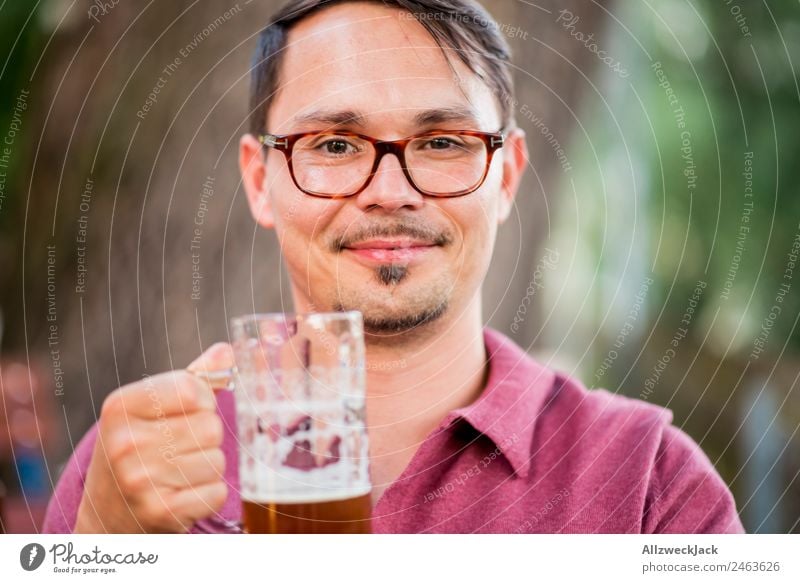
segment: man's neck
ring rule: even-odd
[[[478,397],[485,386],[487,369],[479,297],[465,310],[460,310],[455,319],[443,318],[429,324],[435,329],[415,342],[404,343],[401,335],[393,346],[383,342],[377,344],[367,343],[366,358],[368,403],[367,410],[369,426],[378,431],[385,427],[392,431],[420,441],[434,428],[449,411],[468,405]]]
[[[387,487],[398,479],[427,436],[434,431],[448,412],[468,405],[477,399],[485,387],[488,370],[483,335],[479,297],[474,304],[459,313],[456,319],[449,321],[445,318],[437,321],[435,332],[419,343],[401,344],[388,348],[384,342],[378,347],[367,345],[367,419],[370,448],[373,505],[377,503]]]

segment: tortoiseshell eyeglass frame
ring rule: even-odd
[[[345,131],[317,131],[285,135],[263,134],[258,137],[259,142],[266,148],[273,148],[282,152],[285,156],[291,177],[297,188],[307,195],[320,198],[337,199],[357,195],[367,188],[376,173],[384,154],[392,154],[397,157],[408,181],[418,192],[426,196],[449,198],[468,195],[482,186],[488,174],[494,153],[504,145],[506,137],[504,128],[496,132],[485,132],[469,130],[440,130],[427,132],[398,140],[390,141],[379,140],[369,136]],[[356,190],[347,194],[329,194],[307,190],[301,186],[295,176],[292,161],[293,146],[301,139],[313,135],[331,135],[356,138],[369,142],[373,146],[375,153],[372,169],[361,186]],[[420,138],[440,136],[441,135],[456,135],[476,137],[483,141],[487,153],[485,167],[479,181],[469,188],[451,193],[436,193],[421,189],[414,181],[405,161],[405,150],[409,143]]]

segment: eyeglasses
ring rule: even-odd
[[[449,131],[432,131],[396,141],[384,141],[356,133],[332,131],[279,135],[265,134],[258,138],[264,147],[271,147],[283,152],[292,178],[297,188],[308,195],[326,198],[341,198],[358,194],[366,188],[376,173],[384,154],[392,154],[396,156],[408,181],[420,194],[439,197],[455,197],[470,194],[482,185],[488,173],[494,152],[504,145],[505,138],[502,128],[497,134],[469,130]]]

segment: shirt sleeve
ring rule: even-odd
[[[67,534],[73,532],[79,506],[83,495],[85,479],[93,452],[97,433],[97,426],[95,423],[79,442],[73,453],[65,465],[52,496],[48,504],[41,533]]]
[[[733,496],[707,457],[697,444],[681,430],[668,424],[663,433],[662,440],[655,459],[646,501],[642,532],[650,534],[661,533],[743,533],[744,529],[739,518]]]

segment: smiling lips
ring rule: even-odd
[[[381,263],[392,263],[409,262],[433,250],[437,245],[429,241],[414,239],[401,238],[397,239],[372,239],[348,245],[345,249],[353,253],[360,258],[370,261]]]

